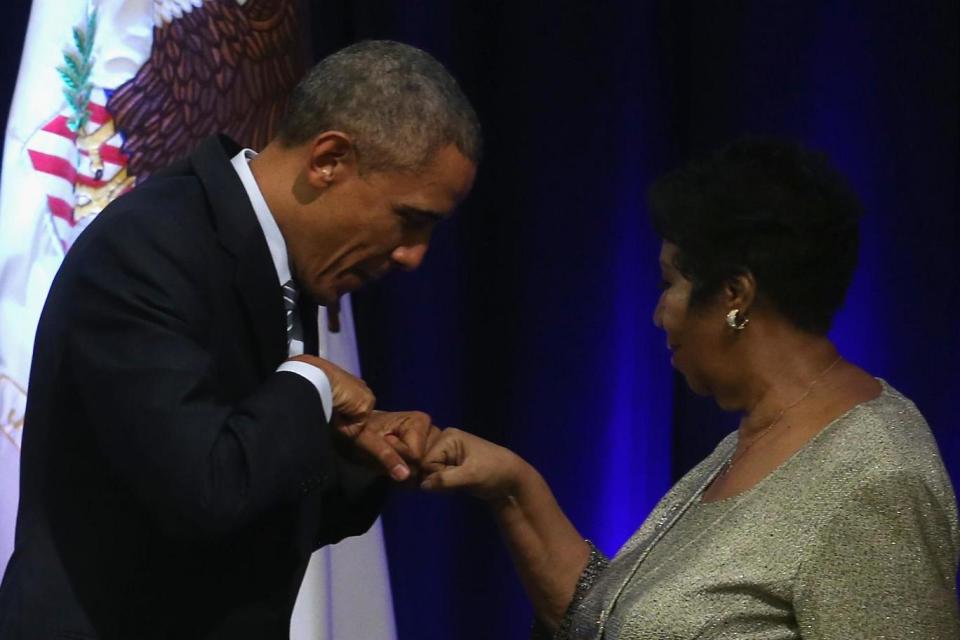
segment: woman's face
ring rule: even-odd
[[[667,346],[672,351],[671,364],[684,376],[691,389],[698,394],[712,394],[715,380],[722,379],[724,364],[723,351],[724,339],[728,331],[724,322],[726,311],[718,301],[708,302],[691,309],[689,304],[693,284],[676,269],[674,262],[678,251],[676,245],[664,240],[659,259],[662,277],[662,292],[654,312],[653,323],[665,331]]]

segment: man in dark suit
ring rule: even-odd
[[[317,547],[366,530],[376,517],[385,489],[384,473],[403,481],[422,452],[430,422],[426,415],[371,412],[374,399],[363,383],[316,355],[316,302],[335,312],[338,298],[395,267],[414,269],[422,262],[433,228],[469,193],[479,155],[480,136],[475,114],[449,74],[425,53],[397,43],[367,42],[346,49],[320,62],[296,89],[279,134],[258,156],[222,137],[205,141],[194,154],[117,200],[84,232],[69,253],[51,289],[37,332],[22,451],[21,497],[15,550],[0,589],[0,638],[287,638],[291,611],[310,554]]]

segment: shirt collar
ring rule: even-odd
[[[281,232],[271,212],[249,167],[249,161],[257,155],[253,150],[244,148],[231,159],[232,165],[243,185],[264,235],[281,286],[292,279],[285,242]]]

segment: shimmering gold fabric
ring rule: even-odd
[[[570,610],[558,639],[655,640],[691,639],[810,640],[889,639],[960,640],[956,577],[960,545],[956,499],[929,428],[913,404],[884,382],[881,396],[857,406],[832,423],[781,466],[746,493],[716,503],[700,503],[700,495],[735,449],[736,433],[726,438],[708,458],[678,482],[592,585],[583,584],[584,598]]]

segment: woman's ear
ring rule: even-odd
[[[725,306],[729,309],[739,309],[742,314],[748,314],[755,302],[757,290],[756,281],[753,275],[750,271],[746,271],[729,278],[724,285],[721,296]]]

